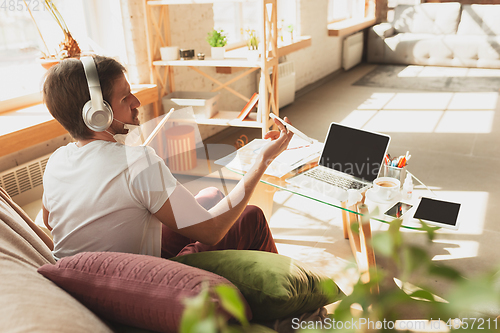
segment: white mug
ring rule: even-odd
[[[177,46],[169,46],[167,47],[161,47],[160,50],[161,57],[162,61],[178,60],[179,58],[179,47]]]
[[[388,201],[394,199],[400,191],[400,187],[401,183],[398,179],[390,177],[380,177],[375,179],[373,183],[373,190],[375,195],[380,199]]]

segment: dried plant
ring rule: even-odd
[[[44,0],[45,7],[49,12],[55,20],[63,32],[64,36],[64,40],[59,45],[59,49],[56,54],[51,54],[36,22],[25,0],[23,0],[29,12],[48,53],[43,52],[43,58],[48,59],[61,59],[75,57],[79,57],[81,50],[76,40],[72,36],[62,16],[55,5],[52,0]]]

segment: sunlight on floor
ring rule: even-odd
[[[384,110],[445,110],[453,97],[453,93],[426,93],[396,93],[394,97],[384,106]]]
[[[398,77],[466,77],[496,77],[500,76],[500,70],[496,69],[469,68],[449,67],[440,67],[424,66],[410,65],[403,69],[398,75]]]
[[[441,261],[454,259],[469,258],[478,257],[479,244],[477,241],[461,240],[447,240],[445,241],[437,240],[433,243],[443,244],[443,250],[450,252],[446,254],[435,255],[431,260],[437,261]]]
[[[439,233],[475,235],[480,235],[484,233],[484,227],[486,212],[488,206],[489,194],[488,192],[474,191],[440,191],[435,193],[437,194],[439,199],[452,201],[453,202],[457,202],[462,204],[460,210],[458,220],[460,224],[459,229],[456,231],[444,229],[438,230]]]
[[[489,133],[491,132],[495,111],[445,111],[441,119],[433,132],[440,133]]]
[[[393,132],[406,133],[490,133],[498,100],[498,93],[494,92],[480,93],[374,93],[340,122],[344,124],[369,130],[389,133]]]
[[[383,132],[387,133],[394,132],[400,132],[411,133],[420,132],[431,133],[437,125],[444,111],[414,111],[396,110],[394,111],[379,111],[362,127],[367,130]]]

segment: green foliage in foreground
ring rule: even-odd
[[[372,244],[377,255],[377,269],[374,273],[375,279],[366,285],[359,280],[354,287],[353,292],[341,301],[333,314],[331,319],[337,322],[362,322],[367,323],[370,318],[372,323],[394,323],[398,320],[422,320],[427,321],[428,328],[455,329],[483,332],[498,332],[500,328],[500,319],[496,320],[495,315],[487,313],[488,309],[500,309],[500,293],[495,284],[498,273],[493,272],[470,279],[465,278],[457,270],[432,260],[425,248],[404,243],[400,228],[403,220],[397,219],[392,222],[388,231],[374,234]],[[447,282],[447,291],[434,290],[426,284],[433,278],[438,278]],[[423,222],[420,230],[424,231],[430,244],[438,228],[429,226]],[[379,332],[393,331],[389,325],[371,325],[370,330]],[[378,284],[380,288],[380,293],[370,292]],[[344,328],[336,331],[353,332],[357,330]],[[380,268],[380,262],[384,262],[384,267]],[[361,330],[368,329],[366,324]],[[353,308],[359,309],[356,314]]]
[[[341,300],[334,311],[324,323],[302,323],[303,332],[323,332],[327,331],[344,332],[383,332],[394,331],[394,324],[397,320],[419,320],[421,325],[427,325],[425,331],[440,328],[441,332],[451,329],[455,331],[465,330],[469,332],[500,332],[500,319],[494,317],[500,313],[488,314],[488,309],[500,309],[500,290],[494,284],[500,280],[498,271],[467,279],[453,268],[434,262],[424,248],[404,243],[400,229],[402,221],[397,219],[392,222],[388,231],[375,234],[371,242],[377,254],[377,268],[372,281],[364,283],[359,280],[355,285],[352,293]],[[227,286],[218,286],[210,290],[206,285],[202,292],[194,298],[185,300],[186,306],[180,329],[180,333],[243,332],[270,332],[266,327],[249,323],[245,316],[245,309],[240,295],[234,288]],[[439,278],[445,280],[450,288],[443,293],[425,284],[432,278]],[[217,312],[214,297],[224,310],[238,320],[239,324],[228,324],[227,317]],[[421,231],[425,232],[430,244],[434,237],[437,228],[425,225],[422,221]],[[324,289],[333,293],[335,289],[333,285],[323,285]],[[378,293],[371,292],[377,285],[381,288]],[[414,321],[411,325],[419,325]]]

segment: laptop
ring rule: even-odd
[[[305,190],[312,190],[326,195],[338,193],[339,189],[346,190],[350,189],[365,190],[372,186],[373,180],[377,178],[390,142],[390,136],[370,131],[360,129],[336,123],[331,123],[325,141],[323,150],[317,166],[293,177],[286,179],[288,183],[295,185]]]

